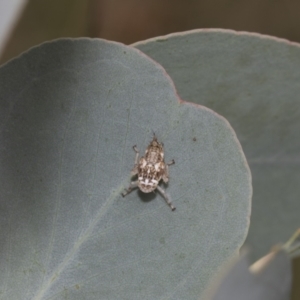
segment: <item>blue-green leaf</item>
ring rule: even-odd
[[[237,138],[226,120],[210,110],[200,106],[180,101],[170,79],[162,68],[137,50],[115,43],[98,40],[57,40],[33,49],[2,67],[0,73],[1,132],[0,137],[1,179],[0,251],[1,255],[0,299],[20,299],[197,299],[210,277],[221,263],[238,250],[244,240],[248,228],[251,192],[250,173]],[[122,199],[121,192],[129,185],[135,154],[131,146],[137,145],[142,154],[152,137],[153,131],[164,144],[166,161],[175,159],[176,164],[170,167],[170,178],[168,186],[162,185],[178,209],[173,213],[158,193],[146,194],[136,191]]]
[[[257,259],[269,251],[270,245],[275,244],[279,241],[287,240],[291,232],[299,228],[300,194],[300,166],[299,161],[300,141],[300,48],[298,44],[279,39],[261,35],[248,33],[242,33],[226,30],[196,30],[188,32],[175,34],[142,42],[135,46],[140,49],[163,66],[171,77],[181,98],[190,101],[209,107],[226,118],[233,127],[243,148],[253,176],[253,207],[251,219],[251,224],[247,241],[252,250],[252,255]]]
[[[246,300],[285,300],[290,299],[292,280],[292,266],[290,258],[286,252],[281,250],[281,251],[272,252],[262,259],[265,263],[255,272],[251,272],[249,269],[249,261],[248,257],[244,255],[237,261],[233,265],[228,272],[224,274],[219,283],[216,280],[211,287],[211,293],[207,293],[205,300],[237,300],[241,299]]]

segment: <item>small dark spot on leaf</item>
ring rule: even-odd
[[[194,142],[197,140],[195,136],[193,139]]]
[[[165,238],[163,237],[162,236],[159,240],[159,241],[161,244],[165,244]]]
[[[124,50],[124,54],[127,54],[126,50],[125,52]]]
[[[187,256],[183,253],[180,253],[179,256],[180,259],[183,259]]]
[[[77,290],[81,287],[77,284],[76,283],[75,287]]]
[[[179,260],[183,260],[186,256],[184,253],[180,253],[178,254],[176,253],[175,255],[178,261]]]

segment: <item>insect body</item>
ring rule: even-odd
[[[174,164],[175,162],[174,160],[166,164],[164,161],[164,153],[163,144],[158,142],[156,136],[154,135],[152,140],[146,150],[144,157],[139,158],[139,152],[135,146],[132,147],[136,153],[135,162],[134,167],[131,172],[132,176],[138,175],[137,180],[132,182],[122,195],[124,197],[129,193],[135,188],[138,187],[141,191],[145,193],[149,193],[157,189],[161,193],[165,200],[172,210],[176,209],[173,205],[165,191],[158,185],[161,179],[166,183],[169,179],[168,166]]]

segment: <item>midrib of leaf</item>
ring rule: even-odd
[[[83,244],[87,241],[94,229],[97,224],[105,214],[112,204],[113,202],[121,192],[128,179],[125,180],[120,184],[118,188],[114,190],[101,207],[88,228],[87,228],[83,234],[78,237],[73,246],[71,250],[66,254],[65,258],[57,267],[51,274],[41,287],[37,293],[33,300],[38,300],[42,299],[51,286],[59,277],[62,272],[68,264],[71,259],[72,259]]]
[[[53,227],[52,233],[51,231],[50,241],[46,257],[46,268],[50,267],[49,266],[50,257],[53,250],[53,247],[57,228],[56,224],[57,220],[57,218],[61,205],[62,177],[62,169],[64,157],[63,155],[65,148],[66,135],[67,135],[69,128],[70,123],[72,119],[76,106],[76,102],[77,101],[73,100],[72,110],[67,121],[67,124],[64,131],[63,138],[63,143],[60,154],[59,171],[59,185],[57,189],[56,196],[57,201],[56,201],[55,205],[55,209],[53,219],[53,224],[52,229]],[[78,95],[78,87],[76,90],[76,95]],[[44,283],[44,278],[43,281]]]

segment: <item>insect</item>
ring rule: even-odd
[[[137,175],[137,180],[131,182],[129,186],[122,194],[123,198],[133,190],[133,189],[138,187],[142,192],[147,193],[153,192],[156,188],[159,191],[173,212],[176,209],[173,205],[171,201],[163,188],[158,185],[161,180],[166,183],[168,182],[169,178],[168,166],[176,163],[173,159],[170,163],[165,163],[164,158],[164,152],[163,143],[159,143],[154,133],[154,135],[152,140],[146,149],[144,156],[139,159],[139,152],[135,144],[133,148],[136,154],[135,158],[134,167],[131,172],[132,177],[133,176]]]

